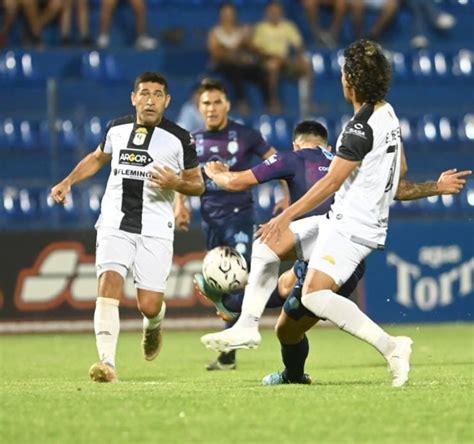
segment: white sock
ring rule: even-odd
[[[115,360],[116,350],[120,328],[119,313],[119,300],[111,298],[98,297],[96,301],[96,306],[94,314],[94,328],[96,339],[97,350],[101,361],[109,364],[115,368]]]
[[[163,300],[162,305],[159,314],[152,318],[147,318],[145,315],[143,318],[143,329],[146,330],[153,330],[159,328],[160,328],[162,320],[163,320],[166,312],[166,305],[164,301]]]
[[[302,301],[303,305],[319,317],[331,321],[341,329],[371,344],[385,356],[387,356],[394,349],[395,345],[390,335],[389,335],[358,308],[356,304],[348,299],[336,294],[329,290],[320,290],[303,296]]]
[[[258,321],[261,316],[270,297],[278,282],[278,275],[280,260],[277,254],[265,244],[258,240],[253,243],[253,249],[251,261],[251,269],[242,305],[242,311],[237,324],[241,327],[258,327]]]

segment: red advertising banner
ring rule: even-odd
[[[95,231],[35,232],[2,233],[0,236],[2,248],[0,274],[0,322],[62,320],[91,320],[95,304],[97,285],[94,260],[95,244]],[[195,290],[193,284],[193,275],[201,270],[202,260],[205,253],[202,235],[199,231],[185,233],[177,233],[175,244],[175,255],[166,290],[167,310],[167,318],[180,317],[213,316],[213,310],[210,303],[202,298]],[[129,277],[126,282],[121,303],[121,318],[138,319],[135,298],[136,292],[133,282],[133,277]]]

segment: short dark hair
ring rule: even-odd
[[[295,128],[293,132],[293,140],[300,136],[307,136],[309,135],[322,138],[326,144],[328,139],[328,134],[327,130],[324,125],[316,121],[312,120],[306,120],[299,123]]]
[[[198,89],[197,90],[200,96],[205,92],[216,90],[222,92],[228,99],[228,93],[226,88],[224,84],[220,80],[209,78],[204,78],[199,85]]]
[[[139,84],[146,82],[151,82],[158,83],[164,86],[164,92],[169,95],[169,90],[168,83],[165,77],[161,73],[157,72],[144,72],[138,76],[135,80],[134,85],[134,89],[135,93],[138,90]]]
[[[388,92],[391,80],[391,66],[380,45],[370,40],[360,39],[350,45],[344,52],[345,61],[343,68],[347,81],[351,87],[355,90],[357,100],[361,102],[374,103],[379,101],[385,98]]]

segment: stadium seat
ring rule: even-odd
[[[100,206],[101,200],[105,190],[104,186],[99,184],[94,184],[90,186],[83,190],[83,194],[85,201],[86,217],[91,220],[96,220],[100,212]]]
[[[5,118],[0,124],[0,131],[3,148],[12,149],[37,150],[42,147],[42,143],[39,130],[39,123],[35,121],[13,119],[11,118]]]
[[[260,116],[254,125],[261,133],[264,138],[274,147],[281,150],[292,150],[292,134],[293,124],[288,118],[272,116],[265,114]]]
[[[87,149],[97,147],[105,133],[106,128],[107,124],[107,119],[101,118],[97,116],[94,116],[85,123],[84,131],[85,135],[85,143]]]
[[[463,142],[474,143],[474,114],[467,114],[459,120],[457,126],[458,131],[457,131],[459,139]]]
[[[125,79],[121,71],[115,57],[110,53],[98,51],[92,51],[84,54],[83,53],[82,60],[81,70],[83,78],[90,80],[109,81],[117,81]]]
[[[466,78],[474,78],[474,51],[466,49],[461,49],[453,56],[452,63],[452,73],[455,77]]]
[[[51,222],[51,226],[59,226],[59,224],[65,223],[80,224],[82,213],[81,196],[79,191],[76,187],[67,197],[66,203],[62,205],[56,204],[50,195],[50,190],[48,189],[41,190],[39,194],[39,201],[41,213],[45,219]]]

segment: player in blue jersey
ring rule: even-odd
[[[220,81],[205,78],[198,89],[199,99],[199,109],[205,121],[205,128],[193,132],[199,162],[202,166],[211,161],[220,161],[234,171],[246,170],[252,166],[255,158],[266,159],[275,154],[276,150],[268,144],[257,130],[239,123],[229,118],[230,104],[226,89]],[[231,246],[244,255],[249,266],[250,262],[255,220],[252,193],[249,189],[232,193],[221,188],[210,178],[205,175],[205,192],[201,196],[201,209],[202,225],[206,240],[207,251],[219,246]],[[176,204],[175,213],[178,225],[182,228],[186,228],[190,221],[191,213],[181,195]],[[217,360],[208,366],[208,370],[235,368],[235,352],[220,354]],[[195,279],[196,284],[204,293],[208,290],[202,274],[196,274]],[[287,198],[280,204],[284,206],[289,202]]]
[[[209,162],[205,168],[205,174],[222,188],[231,191],[240,191],[261,183],[277,179],[287,181],[291,201],[297,201],[316,182],[326,174],[333,157],[327,146],[328,133],[325,127],[316,121],[307,120],[300,123],[295,127],[293,134],[293,151],[275,154],[264,162],[248,170],[237,172],[229,171],[229,167],[219,162]],[[304,373],[304,365],[310,349],[305,332],[319,321],[312,313],[301,305],[301,290],[308,265],[303,261],[296,261],[293,267],[282,275],[266,306],[270,308],[283,307],[277,327],[277,334],[281,344],[281,352],[285,370],[279,374],[282,380],[280,383],[298,383],[307,384],[311,382],[310,377]],[[225,295],[207,290],[204,295],[214,303],[220,316],[229,319],[236,318],[241,310],[244,291]],[[340,290],[340,294],[349,298],[366,269],[363,262]],[[307,215],[325,214],[329,209],[332,199],[328,199],[325,203]],[[275,376],[272,375],[271,383],[275,384]]]

